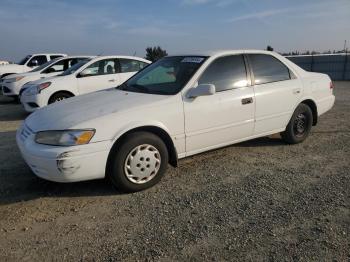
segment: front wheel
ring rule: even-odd
[[[313,116],[310,107],[305,104],[300,104],[296,109],[286,128],[286,129],[281,135],[284,141],[285,141],[290,144],[296,144],[301,142],[305,140],[309,134],[310,133],[313,121]]]
[[[56,102],[61,101],[70,97],[72,97],[72,95],[68,93],[64,92],[60,92],[58,93],[57,93],[51,96],[49,100],[48,104],[51,104]]]
[[[160,181],[165,173],[168,163],[168,151],[166,146],[162,140],[154,134],[146,132],[137,132],[127,135],[123,141],[112,149],[109,164],[109,170],[107,174],[114,186],[126,192],[136,192],[151,187]]]

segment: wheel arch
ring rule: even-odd
[[[76,95],[70,91],[64,90],[58,90],[60,91],[55,91],[55,92],[51,94],[48,100],[48,105],[53,96],[59,93],[64,93],[68,94],[73,97],[74,96]]]
[[[171,137],[167,131],[163,128],[155,125],[146,125],[142,126],[134,127],[120,134],[114,142],[109,153],[109,155],[107,161],[106,169],[108,169],[110,165],[111,157],[112,153],[116,147],[122,143],[127,136],[128,135],[132,133],[143,131],[144,132],[148,132],[157,135],[165,144],[167,148],[169,155],[169,164],[173,166],[173,167],[177,167],[178,160],[177,151],[173,141]]]
[[[318,121],[318,115],[317,106],[315,102],[311,99],[307,99],[303,100],[300,104],[302,103],[305,104],[310,107],[311,111],[312,111],[313,119],[313,126],[316,126]]]

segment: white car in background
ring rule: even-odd
[[[29,83],[23,86],[24,90],[21,95],[21,102],[27,112],[32,112],[39,108],[46,106],[50,104],[70,97],[93,92],[118,86],[128,79],[151,62],[142,58],[129,56],[100,56],[86,62],[77,64],[58,76],[40,80]]]
[[[57,54],[51,53],[53,54],[36,54],[28,55],[24,58],[17,64],[9,64],[0,66],[0,79],[8,75],[18,73],[22,73],[27,72],[32,70],[36,67],[41,65],[49,61],[60,57],[67,56],[66,54]],[[1,86],[1,81],[0,84]]]
[[[16,98],[20,95],[20,91],[23,85],[29,82],[34,81],[45,78],[55,76],[60,74],[79,62],[91,57],[87,56],[67,56],[65,57],[57,58],[50,61],[38,67],[31,71],[25,73],[13,74],[6,76],[2,79],[2,89],[3,95]]]
[[[158,182],[165,173],[168,163],[176,167],[178,159],[243,141],[282,132],[282,137],[287,143],[294,144],[304,141],[308,136],[313,125],[317,125],[318,117],[331,109],[334,103],[333,86],[329,77],[324,74],[307,72],[279,54],[266,51],[238,50],[212,52],[192,55],[165,57],[144,69],[117,88],[106,90],[69,99],[49,106],[30,115],[17,132],[17,143],[25,160],[34,173],[40,177],[57,182],[70,182],[109,177],[114,185],[125,191],[138,191],[152,186]]]

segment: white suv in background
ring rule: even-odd
[[[2,91],[4,96],[14,97],[17,98],[23,85],[31,81],[34,81],[45,78],[55,76],[65,71],[74,65],[83,60],[91,57],[85,56],[71,56],[69,57],[63,57],[52,60],[40,66],[29,72],[16,74],[13,74],[6,76],[2,79]]]
[[[2,78],[10,74],[21,73],[27,72],[34,69],[34,68],[43,64],[49,61],[60,57],[67,56],[66,54],[31,54],[33,55],[28,55],[24,58],[17,64],[9,64],[1,66],[0,67],[0,78]]]
[[[146,66],[151,63],[151,62],[142,58],[129,56],[99,56],[87,62],[86,61],[79,63],[67,70],[62,74],[55,77],[48,78],[28,83],[22,87],[26,90],[21,93],[21,101],[24,107],[27,112],[32,112],[39,108],[43,107],[47,105],[70,97],[118,86],[127,80],[137,72]]]

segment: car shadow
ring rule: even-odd
[[[20,103],[16,100],[15,99],[6,97],[2,95],[0,95],[0,105],[3,105],[13,104],[15,105]]]
[[[16,102],[11,98],[7,98],[1,95],[0,96],[0,121],[17,121],[24,120],[29,114],[25,112],[20,103]]]
[[[73,183],[57,183],[44,180],[35,176],[23,160],[15,141],[15,131],[8,132],[0,132],[0,205],[4,205],[37,199],[47,197],[63,197],[102,196],[121,194],[107,179],[95,180]]]
[[[0,135],[0,148],[1,152],[8,152],[0,154],[0,205],[4,205],[48,197],[60,198],[61,197],[107,196],[124,194],[116,189],[107,179],[95,180],[72,183],[57,183],[44,180],[35,176],[30,169],[24,162],[16,145],[15,138],[15,132],[2,132]],[[248,147],[281,146],[286,144],[280,138],[276,137],[264,137],[226,147]],[[186,161],[192,161],[196,159],[196,156],[192,156]],[[199,155],[211,154],[206,152]],[[179,164],[181,165],[182,159]]]
[[[257,138],[255,139],[243,142],[234,145],[232,146],[239,147],[262,147],[281,146],[286,145],[286,144],[281,138],[279,135],[273,135],[273,136]]]

